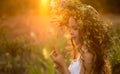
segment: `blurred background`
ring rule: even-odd
[[[67,42],[66,39],[67,35],[62,35],[62,32],[59,30],[57,30],[56,26],[52,25],[49,21],[50,15],[50,0],[0,0],[0,74],[59,74],[59,72],[55,69],[54,69],[52,61],[49,57],[50,51],[51,53],[51,48],[52,46],[56,46],[57,50],[59,51],[63,54],[65,58],[70,55],[65,54],[63,53],[68,53],[67,50],[61,51],[65,47]],[[113,30],[114,34],[115,42],[114,49],[110,54],[110,61],[112,66],[113,74],[120,74],[120,7],[120,0],[81,0],[83,3],[88,4],[92,6],[99,12],[101,16],[105,21],[113,24],[112,26],[111,33]],[[69,65],[69,61],[67,61],[68,63]]]

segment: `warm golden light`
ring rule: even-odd
[[[47,59],[49,55],[48,56],[48,52],[46,48],[41,49],[43,50],[43,54],[46,59]]]
[[[55,36],[56,34],[55,30],[53,28],[49,27],[49,30],[52,35]]]
[[[55,5],[55,4],[54,0],[51,0],[50,5],[52,7],[56,6]]]
[[[39,0],[41,1],[40,4],[40,11],[41,15],[48,15],[49,9],[49,0]]]
[[[68,33],[67,33],[63,35],[65,36],[64,37],[68,39],[72,38],[70,37],[72,36]]]
[[[37,28],[39,29],[35,32],[31,32],[30,35],[32,38],[37,38],[39,34],[40,37],[39,38],[42,43],[48,42],[46,41],[52,39],[56,36],[57,36],[57,34],[55,30],[54,31],[54,26],[50,24],[52,23],[49,22],[50,18],[49,12],[50,10],[50,1],[52,0],[39,0],[39,16],[40,14],[39,19],[40,17],[39,22],[39,26],[35,28]],[[40,33],[35,33],[38,32]]]
[[[45,4],[48,3],[48,0],[41,0],[41,4],[43,5],[47,5]]]

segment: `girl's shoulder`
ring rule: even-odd
[[[94,58],[93,54],[88,51],[84,53],[83,57],[85,62],[90,63],[92,63]]]

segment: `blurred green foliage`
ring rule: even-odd
[[[50,40],[47,41],[47,43],[42,42],[41,39],[37,40],[33,38],[29,35],[29,30],[26,29],[30,27],[26,27],[24,24],[25,23],[17,23],[17,25],[13,25],[15,26],[11,29],[11,26],[15,23],[10,23],[7,21],[6,20],[6,18],[10,18],[11,17],[7,17],[3,19],[1,19],[0,26],[0,74],[50,74],[59,73],[55,70],[57,69],[54,69],[52,60],[49,57],[49,55],[51,51],[51,47],[54,45],[59,52],[60,50],[65,43],[65,42],[64,38],[59,38],[54,37]],[[13,33],[17,31],[22,32],[20,33]],[[9,24],[2,23],[5,22],[3,21],[8,22]],[[58,40],[58,39],[61,41],[60,43]],[[20,27],[23,26],[24,25],[24,27]]]
[[[116,25],[114,24],[112,27],[111,32],[112,36],[112,40],[115,40],[112,42],[114,42],[112,46],[110,46],[111,48],[111,50],[109,51],[110,55],[109,53],[110,58],[111,66],[112,64],[112,69],[113,73],[111,74],[119,74],[120,72],[120,24]]]

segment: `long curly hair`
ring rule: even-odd
[[[61,2],[58,1],[58,3],[54,9],[53,11],[52,9],[52,13],[55,13],[55,17],[54,18],[57,24],[61,26],[67,26],[68,28],[68,20],[70,16],[74,16],[73,17],[76,21],[80,29],[82,29],[84,34],[82,37],[82,41],[81,43],[86,46],[89,52],[93,54],[96,58],[94,62],[95,63],[94,65],[93,74],[111,74],[111,71],[110,66],[107,59],[108,59],[106,52],[108,48],[109,42],[109,37],[107,33],[108,33],[108,26],[101,18],[98,12],[92,7],[88,5],[83,4],[78,0],[65,0]],[[76,51],[77,50],[74,50],[74,56]],[[72,42],[72,44],[74,48],[74,44]]]

